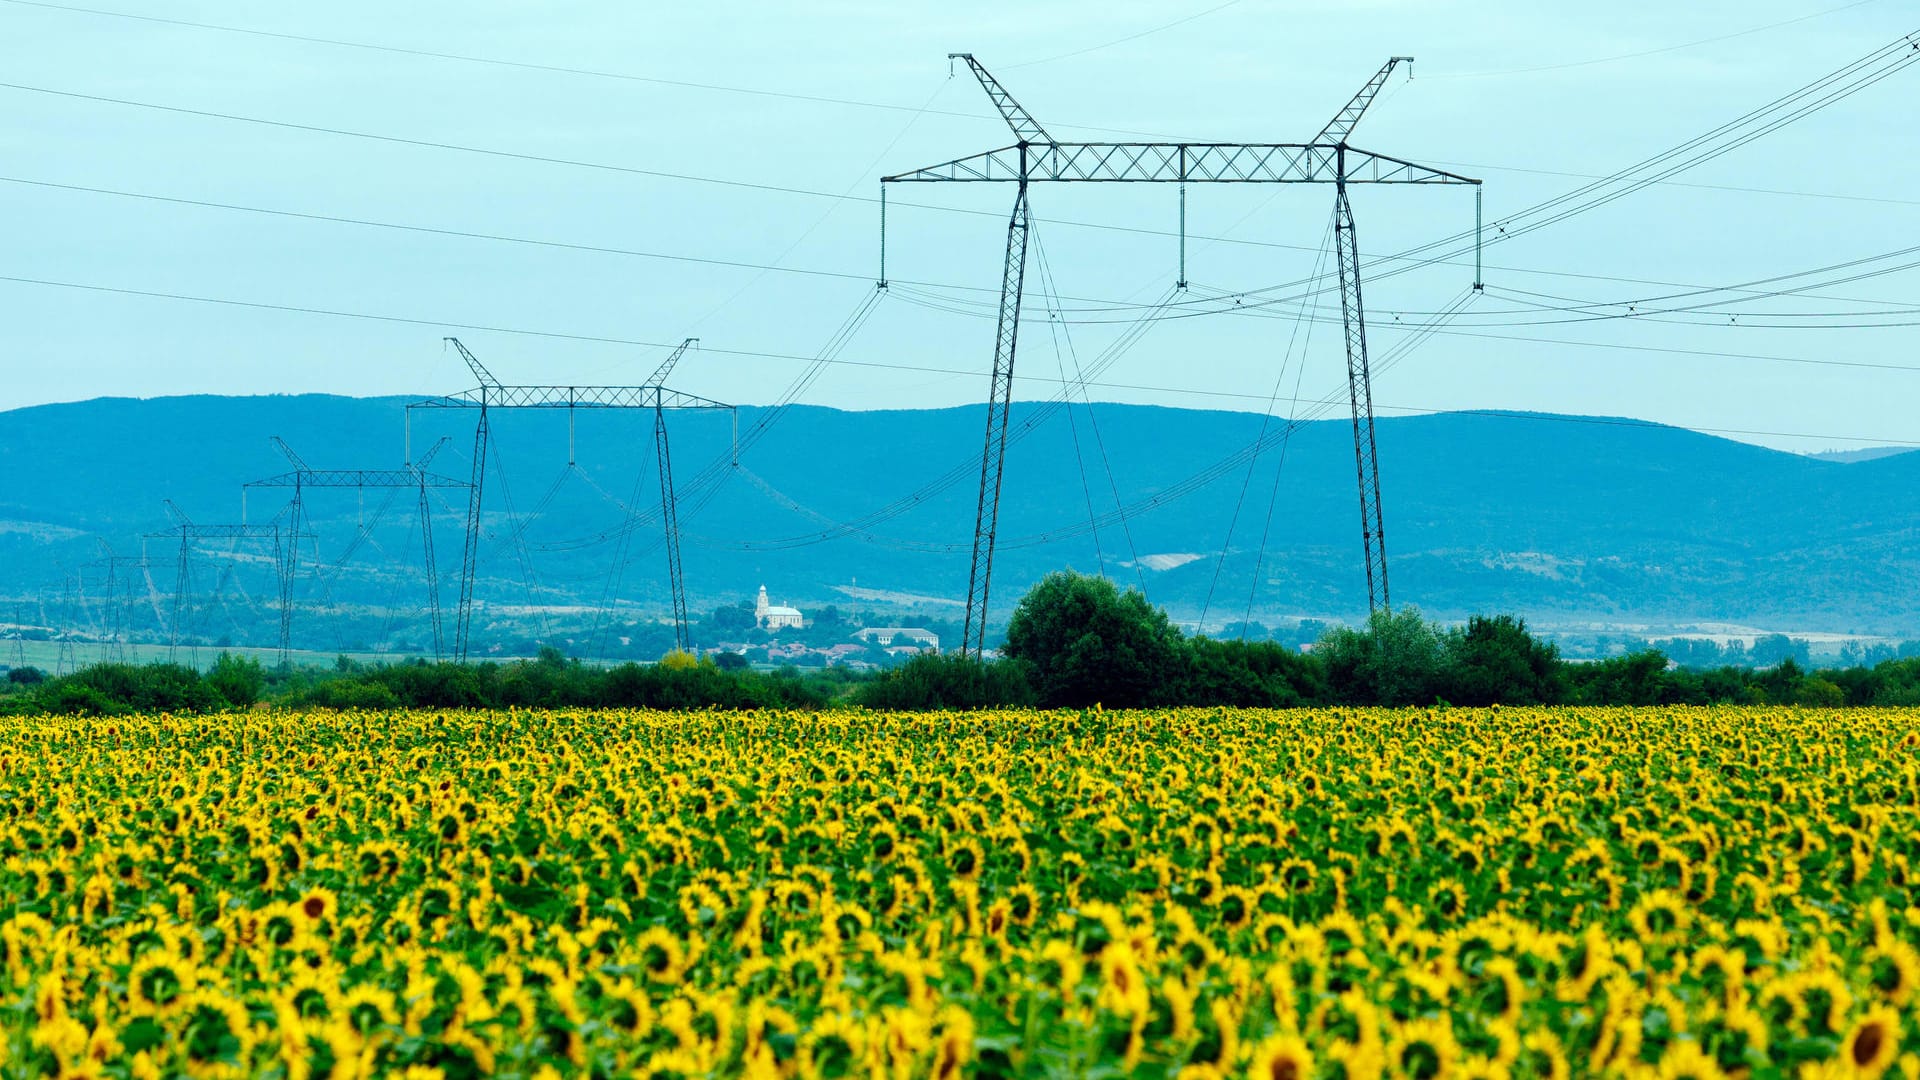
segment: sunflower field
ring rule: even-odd
[[[951,713],[327,712],[96,720],[22,718],[0,731],[1,1076],[665,1076],[1052,1077],[1839,1076],[1920,1074],[1920,909],[1913,890],[1920,851],[1920,712],[1715,708]]]

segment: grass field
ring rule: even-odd
[[[1920,850],[1920,712],[1503,709],[1499,710],[976,714],[324,713],[120,720],[28,719],[0,730],[1,933],[14,1006],[4,1013],[4,1074],[256,1075],[1053,1076],[1843,1076],[1920,1072],[1913,859]]]
[[[124,662],[138,664],[169,661],[169,650],[167,645],[137,643],[106,645],[98,643],[76,643],[70,647],[68,657],[63,660],[60,643],[53,641],[0,641],[0,666],[15,666],[23,663],[51,674],[66,674],[75,668],[106,662]],[[221,652],[256,659],[270,669],[278,665],[280,657],[277,648],[240,647],[182,646],[173,651],[175,661],[203,671],[211,667]],[[388,654],[365,652],[326,652],[291,650],[290,659],[295,668],[332,668],[341,654],[366,663],[400,663],[416,659],[412,654]]]

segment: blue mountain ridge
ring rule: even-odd
[[[1915,581],[1920,454],[1821,460],[1624,418],[1452,412],[1381,420],[1377,430],[1395,604],[1415,603],[1431,616],[1457,618],[1476,611],[1514,611],[1543,626],[1602,622],[1656,627],[1720,621],[1798,630],[1909,633],[1920,623]],[[1065,566],[1143,585],[1152,599],[1186,622],[1205,614],[1209,626],[1251,615],[1269,622],[1298,616],[1352,621],[1365,614],[1350,423],[1345,418],[1303,424],[1249,468],[1219,464],[1284,422],[1255,414],[1113,404],[1075,408],[1030,425],[1042,406],[1016,402],[993,581],[997,617],[1042,574]],[[803,405],[786,412],[732,464],[733,418],[724,413],[672,413],[673,464],[680,493],[687,584],[696,609],[748,597],[764,582],[779,602],[870,606],[890,599],[955,614],[964,596],[983,426],[981,407],[853,412]],[[39,604],[76,568],[99,579],[101,538],[123,555],[142,551],[142,535],[171,527],[160,500],[171,499],[202,524],[238,520],[242,483],[284,473],[291,467],[267,442],[280,435],[315,469],[400,466],[444,435],[434,472],[467,478],[473,413],[415,410],[408,440],[405,399],[324,396],[112,398],[0,412],[0,603]],[[665,611],[664,556],[660,548],[650,415],[579,409],[570,466],[565,412],[495,412],[477,592],[483,611],[550,610],[558,618],[620,602],[641,613]],[[425,604],[414,491],[308,491],[310,538],[296,592],[303,606],[345,608],[357,604],[419,615]],[[272,594],[271,570],[241,546],[209,543],[195,557],[195,589],[228,589],[257,607]],[[464,491],[435,495],[434,529],[443,596],[450,606],[461,547]],[[153,584],[141,584],[156,604],[171,587],[176,544],[168,538],[146,539]],[[247,496],[249,520],[268,521],[284,502],[285,492],[256,488]],[[751,432],[765,411],[741,408],[737,431]]]

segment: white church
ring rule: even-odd
[[[803,624],[803,613],[794,607],[771,605],[765,586],[760,585],[755,610],[756,624],[759,628],[771,631],[787,628],[801,628]]]

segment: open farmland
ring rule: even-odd
[[[0,734],[6,1076],[97,1069],[111,1075],[428,1075],[1081,1076],[1550,1075],[1652,1072],[1671,1076],[1913,1073],[1920,1028],[1908,1014],[1920,975],[1911,861],[1920,847],[1915,713],[1894,711],[1509,710],[971,714],[325,713],[116,720],[19,719]]]

